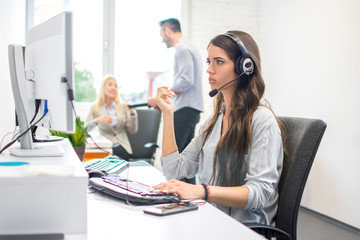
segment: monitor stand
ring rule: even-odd
[[[28,91],[26,81],[24,63],[23,56],[24,58],[24,50],[22,46],[18,45],[9,45],[8,49],[9,51],[9,61],[11,81],[16,111],[18,118],[19,125],[20,129],[20,135],[27,131],[20,139],[20,147],[13,147],[9,149],[10,153],[13,155],[21,157],[44,157],[63,156],[65,151],[58,145],[44,146],[37,146],[33,143],[32,136],[32,132],[26,130],[31,127],[29,121],[31,114],[31,110],[35,110],[35,104],[33,98],[28,96]]]
[[[13,147],[9,149],[9,151],[12,155],[20,157],[60,157],[64,155],[64,150],[61,146],[57,145],[41,146],[34,144],[34,148],[32,149],[24,149],[20,147]]]

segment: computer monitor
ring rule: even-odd
[[[16,110],[21,135],[42,117],[44,118],[36,125],[51,129],[71,133],[75,132],[75,119],[72,108],[73,92],[73,78],[74,74],[73,67],[72,40],[72,12],[64,12],[37,26],[28,30],[25,47],[18,45],[9,45],[9,63],[12,87]],[[59,146],[46,146],[33,143],[31,131],[29,131],[20,138],[20,147],[14,147],[10,148],[10,153],[19,156],[60,156],[64,153]],[[40,105],[37,115],[35,110],[36,100]]]

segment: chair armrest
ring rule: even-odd
[[[159,147],[156,143],[150,142],[147,143],[143,145],[145,146],[143,147],[148,148],[152,148],[153,147],[158,148]]]
[[[263,224],[255,223],[245,223],[243,224],[259,234],[267,238],[267,239],[271,239],[272,237],[276,237],[276,239],[286,239],[290,240],[290,235],[286,232],[278,228],[271,226]]]

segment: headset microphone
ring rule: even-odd
[[[218,89],[214,89],[209,92],[209,96],[212,97],[214,97],[218,92],[220,90],[229,84],[235,81],[241,77],[244,73],[245,72],[243,72],[234,79],[225,84],[219,88]]]
[[[218,93],[218,89],[213,89],[213,90],[209,92],[209,96],[212,97],[213,97]]]

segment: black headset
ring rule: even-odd
[[[254,68],[254,63],[249,54],[245,46],[241,40],[236,34],[229,32],[226,33],[221,35],[228,37],[233,40],[238,46],[241,52],[242,56],[237,58],[236,62],[235,63],[235,70],[236,74],[240,75],[244,73],[244,74],[249,76],[254,72],[255,66]]]

